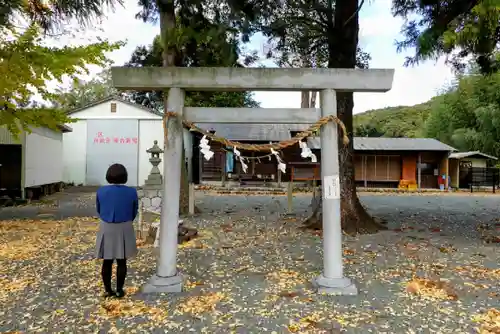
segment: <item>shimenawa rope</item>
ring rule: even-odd
[[[331,115],[321,118],[307,129],[297,134],[294,138],[276,143],[264,144],[250,144],[234,141],[221,137],[219,137],[205,130],[200,128],[193,123],[187,120],[182,120],[183,124],[192,131],[197,132],[207,137],[211,140],[222,144],[226,147],[232,147],[243,150],[252,151],[270,151],[271,149],[277,151],[294,145],[317,132],[321,127],[331,121],[336,123],[342,129],[342,138],[344,145],[348,145],[349,141],[346,128],[342,121],[338,117]],[[178,113],[169,111],[165,114],[163,123],[165,139],[165,145],[167,145],[167,122],[169,117],[178,117]],[[269,157],[268,155],[259,158]]]

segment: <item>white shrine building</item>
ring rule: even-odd
[[[127,101],[117,96],[111,96],[78,109],[69,111],[70,118],[79,119],[74,123],[66,124],[73,128],[73,132],[65,133],[63,139],[63,174],[64,182],[79,185],[96,186],[106,184],[105,175],[108,167],[114,163],[121,163],[127,168],[129,175],[127,184],[131,186],[142,186],[151,169],[150,157],[146,151],[153,145],[154,140],[158,141],[158,146],[163,147],[163,137],[162,114],[148,108]],[[158,168],[162,169],[161,163]]]

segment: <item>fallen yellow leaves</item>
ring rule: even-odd
[[[480,327],[479,321],[475,325],[467,315],[472,306],[483,305],[493,306],[494,300],[485,298],[487,293],[493,290],[495,281],[483,280],[471,281],[477,289],[489,288],[476,294],[467,292],[467,298],[450,304],[439,302],[455,298],[441,282],[419,279],[407,283],[416,272],[423,273],[428,277],[456,277],[455,265],[463,265],[462,287],[471,272],[493,278],[495,270],[470,268],[472,262],[480,267],[494,259],[487,250],[481,250],[487,259],[461,255],[463,245],[457,242],[457,251],[450,249],[438,251],[435,245],[431,250],[435,258],[426,258],[420,252],[426,245],[417,238],[408,243],[405,249],[419,255],[418,261],[409,261],[407,256],[396,249],[395,243],[404,236],[392,234],[355,238],[347,237],[343,240],[345,261],[357,261],[358,265],[349,265],[346,274],[354,277],[369,292],[369,296],[359,296],[360,305],[346,306],[343,298],[330,298],[314,295],[309,280],[318,274],[321,257],[315,255],[315,250],[320,244],[316,237],[311,244],[301,244],[304,232],[297,229],[297,224],[276,222],[274,216],[268,221],[258,216],[254,219],[241,213],[222,215],[194,226],[203,226],[199,238],[179,246],[179,269],[186,274],[185,292],[172,298],[164,295],[144,298],[141,294],[134,296],[140,286],[144,284],[154,270],[155,252],[138,237],[138,246],[142,248],[137,257],[130,261],[131,274],[127,279],[127,295],[124,299],[103,301],[99,296],[103,289],[99,275],[100,261],[94,259],[94,239],[98,223],[95,219],[87,224],[76,218],[63,222],[17,222],[9,227],[8,236],[0,234],[0,248],[8,243],[10,248],[24,248],[25,253],[35,257],[30,261],[16,261],[0,258],[0,278],[12,279],[11,274],[15,272],[17,281],[0,280],[0,285],[13,291],[5,302],[10,322],[16,324],[16,308],[19,304],[32,310],[43,310],[48,297],[54,306],[52,310],[33,320],[40,321],[40,329],[46,332],[55,324],[65,324],[66,328],[81,326],[83,331],[94,332],[107,327],[110,333],[129,332],[151,332],[153,328],[161,328],[168,332],[177,333],[190,331],[203,333],[247,331],[258,332],[267,331],[301,333],[321,333],[341,331],[382,332],[401,323],[403,332],[413,325],[416,303],[429,306],[437,314],[422,314],[418,323],[429,325],[424,331],[441,326],[444,332],[453,327],[462,333],[474,326]],[[415,297],[401,299],[401,289],[393,289],[402,282]],[[445,247],[446,243],[437,236],[436,244]],[[375,262],[372,258],[381,252],[385,255]],[[39,289],[32,289],[30,284],[41,284]],[[37,275],[31,283],[26,275]],[[185,321],[191,319],[189,330]],[[414,332],[422,331],[420,327],[415,327]]]
[[[426,298],[433,299],[455,300],[459,299],[456,294],[448,283],[443,281],[436,281],[425,278],[415,278],[407,284],[406,289],[407,293],[418,295]]]
[[[302,283],[304,280],[299,273],[295,271],[285,270],[280,270],[282,271],[273,272],[266,275],[266,278],[271,281],[277,285],[281,288],[289,288],[294,286],[299,283]]]
[[[441,246],[443,247],[439,247],[440,252],[445,253],[452,253],[457,251],[457,249],[455,247],[451,246]]]
[[[468,282],[464,282],[464,285],[473,288],[475,290],[485,289],[489,288],[489,286],[484,284],[474,283]]]
[[[189,241],[181,244],[178,247],[181,249],[187,249],[189,248],[194,249],[201,249],[208,248],[208,246],[199,240],[193,239]]]
[[[33,278],[19,278],[21,279],[13,278],[15,279],[0,278],[0,286],[2,287],[0,290],[0,301],[6,300],[9,295],[25,289],[27,286],[32,285],[36,283]]]
[[[292,333],[310,333],[316,330],[317,330],[318,324],[322,319],[318,314],[313,314],[302,318],[297,322],[293,322],[293,321],[287,326],[288,330]]]
[[[473,278],[479,278],[496,279],[494,280],[500,279],[500,269],[491,269],[483,267],[473,266],[464,267],[462,266],[457,266],[455,269],[458,273],[467,275]]]
[[[178,245],[179,249],[201,249],[208,248],[207,244],[201,241],[205,240],[209,240],[213,238],[214,238],[214,234],[212,231],[204,230],[198,230],[198,233],[196,237],[188,241]]]
[[[344,248],[343,250],[343,254],[346,255],[355,255],[355,251],[351,249],[348,248]]]
[[[128,296],[133,295],[137,293],[140,289],[140,288],[136,286],[133,286],[129,287],[125,289]]]
[[[74,239],[87,232],[97,231],[98,225],[95,217],[81,217],[63,220],[21,220],[7,221],[0,223],[0,234],[7,239],[0,244],[0,258],[11,260],[26,260],[37,256],[38,252],[51,250],[55,244],[68,243],[75,245]]]
[[[64,249],[66,254],[74,254],[79,256],[83,250],[87,250],[91,246],[89,237],[93,231],[97,230],[96,218],[92,217],[83,217],[63,220],[23,220],[3,221],[0,225],[0,234],[2,238],[0,245],[0,301],[5,302],[27,287],[33,287],[39,283],[39,278],[35,277],[39,271],[27,267],[19,266],[27,269],[16,274],[12,271],[14,262],[29,260],[33,260],[42,267],[57,266],[60,260],[60,254],[56,250]],[[95,261],[83,260],[75,268],[77,274],[85,278],[84,271],[91,271],[93,276],[95,268]]]
[[[298,296],[300,294],[296,291],[283,291],[279,293],[280,298],[281,297],[294,298]]]
[[[400,277],[402,276],[402,272],[398,269],[389,269],[381,272],[381,276],[384,278],[391,278]]]
[[[107,300],[101,303],[97,317],[107,319],[111,319],[119,317],[125,317],[144,316],[149,318],[152,320],[161,320],[167,317],[167,311],[158,307],[152,307],[147,305],[142,301],[119,300],[115,299],[116,300]]]
[[[22,231],[25,232],[49,231],[52,230],[62,223],[62,221],[46,220],[14,220],[10,221],[3,221],[0,227],[0,231],[3,233],[14,232],[18,233]]]
[[[481,327],[479,329],[479,334],[496,334],[500,333],[500,311],[496,309],[491,309],[486,312],[482,314],[473,317],[473,321],[476,322],[481,323]]]
[[[480,238],[486,243],[500,243],[500,228],[498,228],[498,223],[494,226],[490,224],[485,224],[483,223],[478,225],[477,229],[480,235]]]
[[[201,286],[206,285],[202,282],[194,281],[187,280],[184,285],[185,290],[190,290],[196,287],[197,286]]]
[[[304,278],[301,278],[300,273],[299,273],[295,271],[285,270],[280,270],[282,271],[273,272],[266,275],[266,278],[273,281],[278,285],[283,288],[286,288],[295,286],[296,284],[304,282]]]
[[[32,240],[26,240],[27,238],[22,239],[9,242],[0,245],[0,258],[3,258],[11,260],[23,260],[31,258],[37,253],[40,248],[44,246],[42,243],[33,243]]]
[[[137,239],[136,242],[137,247],[140,248],[145,248],[150,247],[153,245],[149,243],[148,244],[146,239]]]
[[[82,223],[97,223],[98,219],[95,217],[76,217],[63,220],[39,220],[27,219],[21,220],[3,221],[0,227],[0,232],[4,233],[13,232],[18,233],[22,232],[31,233],[51,233],[58,232],[69,229],[78,225],[78,230],[84,231],[93,230],[97,230],[99,224],[79,224]]]
[[[265,301],[274,301],[281,297],[286,297],[293,298],[299,295],[294,291],[298,285],[306,283],[306,279],[297,272],[288,270],[280,270],[282,271],[273,272],[266,275],[266,277],[269,282],[268,287],[265,291],[270,295],[266,297]]]
[[[189,313],[195,316],[198,316],[204,313],[214,311],[217,304],[225,298],[224,294],[220,292],[211,292],[205,295],[195,296],[186,298],[183,303],[180,304],[176,312],[185,313]]]

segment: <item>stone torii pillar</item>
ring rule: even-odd
[[[367,92],[385,92],[391,89],[395,70],[385,69],[328,69],[294,68],[289,69],[273,68],[192,68],[170,67],[113,67],[112,72],[113,84],[117,89],[150,91],[170,89],[168,97],[167,110],[176,112],[179,117],[195,123],[304,124],[313,124],[322,116],[337,115],[336,104],[336,91]],[[340,220],[340,185],[338,153],[337,125],[330,122],[321,129],[321,166],[323,206],[323,260],[324,268],[322,274],[313,282],[319,292],[348,295],[357,294],[357,289],[353,282],[344,276],[342,255],[342,234]],[[168,135],[164,156],[164,184],[164,199],[162,203],[160,246],[160,252],[156,273],[144,288],[144,292],[181,292],[183,280],[177,269],[177,229],[179,214],[179,203],[182,150],[182,124],[179,118],[169,118],[167,129]],[[310,108],[275,109],[251,108],[184,108],[184,90],[205,91],[298,91],[311,90],[320,91],[320,109]]]

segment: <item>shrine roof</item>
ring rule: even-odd
[[[353,140],[354,150],[361,151],[431,151],[452,152],[456,151],[456,149],[433,138],[397,138],[375,137],[355,137]],[[320,148],[321,146],[319,137],[308,138],[308,143],[311,148]]]
[[[302,131],[309,126],[301,124],[248,124],[242,123],[230,124],[206,123],[198,125],[203,129],[216,132],[216,135],[232,140],[247,141],[280,141],[287,140],[292,138],[292,132]],[[354,149],[360,151],[430,151],[455,152],[456,149],[433,138],[397,138],[375,137],[354,137]],[[312,137],[308,138],[308,146],[314,149],[319,149],[321,145],[319,137]]]

